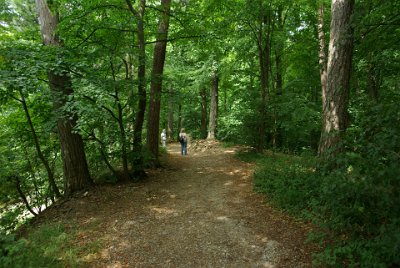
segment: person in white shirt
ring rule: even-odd
[[[161,139],[162,147],[166,147],[166,142],[167,138],[166,133],[166,129],[163,129],[162,133],[161,134]]]

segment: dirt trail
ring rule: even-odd
[[[304,243],[306,228],[267,205],[263,196],[253,192],[251,182],[252,166],[234,158],[234,148],[197,151],[189,150],[189,156],[181,156],[179,144],[169,144],[166,160],[166,168],[149,172],[149,180],[142,183],[99,187],[81,199],[64,205],[65,214],[77,220],[74,224],[93,226],[92,231],[82,236],[88,241],[101,240],[102,247],[98,254],[89,255],[84,258],[90,267],[310,267],[310,247]]]

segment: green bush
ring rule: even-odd
[[[29,230],[29,236],[17,240],[14,235],[0,234],[0,267],[53,267],[72,267],[87,266],[82,257],[97,251],[99,247],[99,241],[86,241],[84,248],[76,242],[79,238],[79,236],[83,230],[67,229],[62,224],[49,224],[40,227],[35,230]]]
[[[324,232],[314,234],[314,238],[319,238],[321,243],[328,246],[320,253],[315,256],[315,263],[320,265],[338,267],[344,266],[355,267],[392,267],[400,265],[400,232],[399,189],[400,167],[390,165],[378,172],[373,172],[374,166],[370,167],[369,173],[355,172],[350,163],[353,156],[345,155],[341,157],[349,164],[348,172],[338,172],[324,173],[315,169],[315,163],[310,159],[279,154],[264,157],[255,173],[255,189],[267,194],[278,206],[297,216],[312,221]]]
[[[30,236],[29,239],[23,239],[15,240],[14,235],[1,235],[1,248],[2,254],[0,257],[0,267],[63,267],[65,266],[59,258],[60,252],[68,236],[64,231],[61,225],[56,225],[52,226],[48,226],[41,228]],[[73,262],[68,264],[73,265]]]

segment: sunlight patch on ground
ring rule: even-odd
[[[226,216],[218,216],[216,219],[219,221],[227,221],[230,219]]]
[[[178,214],[176,210],[168,208],[156,207],[151,207],[150,209],[154,212],[158,213],[156,214],[169,215],[176,215]]]
[[[224,186],[229,186],[233,185],[233,181],[229,181],[225,183],[224,182]]]

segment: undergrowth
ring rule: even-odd
[[[362,172],[347,162],[347,169],[328,172],[317,168],[317,159],[313,157],[304,157],[274,153],[269,153],[263,156],[253,153],[243,153],[238,155],[242,160],[256,161],[258,167],[255,172],[254,177],[255,189],[267,195],[275,204],[291,214],[306,221],[313,223],[317,228],[310,236],[314,242],[319,242],[324,250],[314,255],[314,265],[328,267],[398,267],[400,263],[400,248],[399,177],[400,171],[398,166],[389,166],[385,169],[376,170],[370,167],[369,173]],[[340,161],[348,161],[351,156],[345,155]]]
[[[13,267],[17,268],[21,267],[80,267],[85,264],[85,256],[89,256],[96,253],[100,246],[100,241],[82,241],[82,234],[83,230],[75,230],[60,224],[48,224],[40,227],[36,230],[29,231],[29,235],[24,238],[16,239],[14,235],[10,234],[0,234],[0,267]]]

